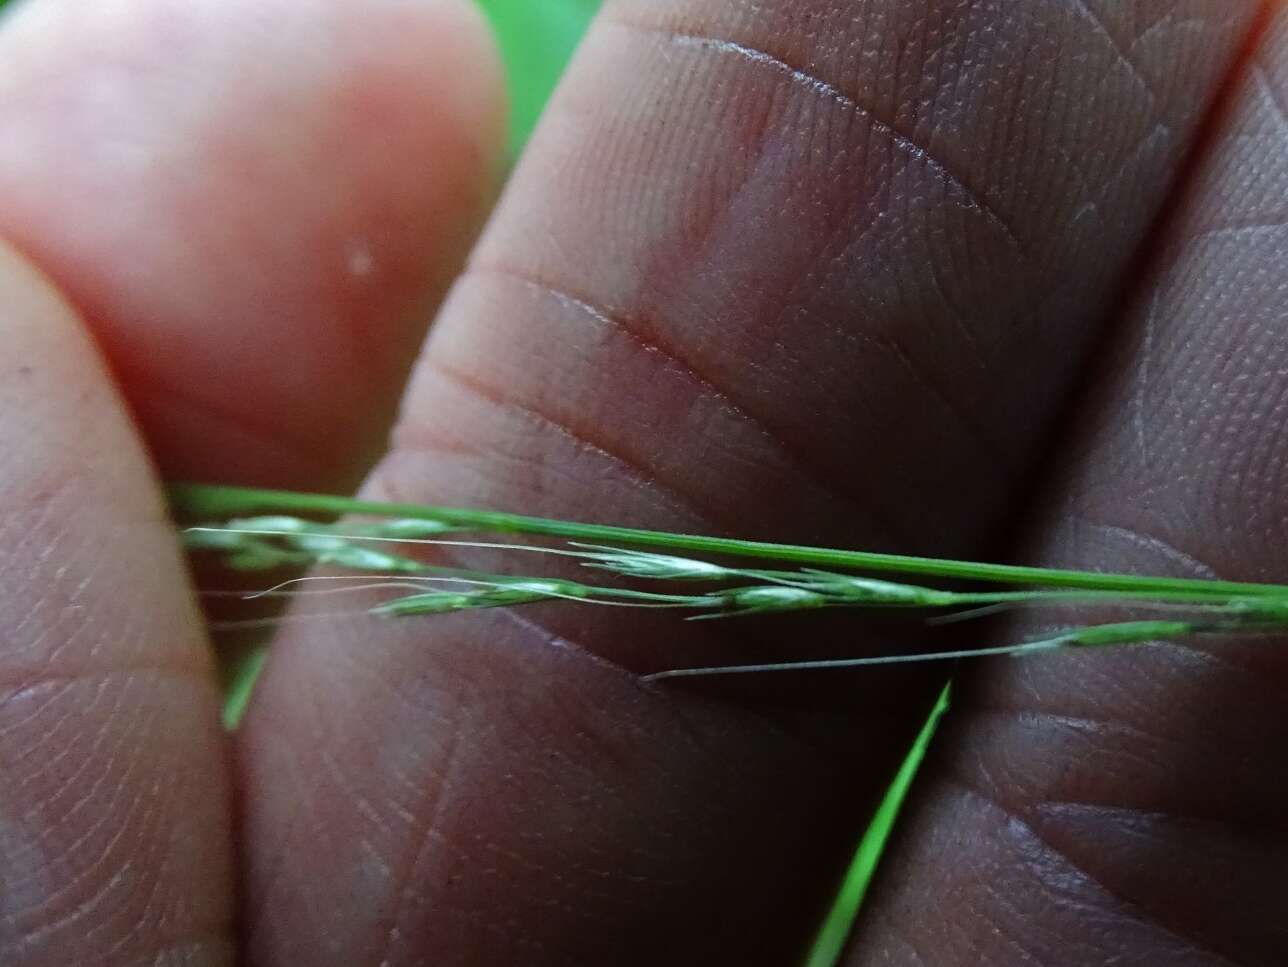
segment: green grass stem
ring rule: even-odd
[[[192,520],[270,513],[297,513],[336,516],[349,514],[424,520],[487,533],[540,535],[601,544],[623,544],[788,562],[817,567],[919,575],[1072,590],[1119,591],[1182,595],[1195,603],[1210,598],[1253,597],[1288,598],[1288,586],[1190,578],[1154,577],[1129,574],[1032,567],[754,541],[557,520],[495,511],[367,501],[340,496],[198,484],[179,484],[170,486],[171,504],[178,515]]]

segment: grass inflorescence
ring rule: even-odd
[[[860,667],[992,655],[1016,656],[1180,639],[1213,633],[1255,634],[1288,629],[1288,586],[1042,568],[749,541],[580,523],[481,510],[370,502],[332,496],[185,484],[171,489],[172,505],[181,520],[201,523],[183,530],[185,544],[196,553],[218,554],[233,569],[256,572],[326,566],[342,573],[294,577],[257,593],[261,595],[383,592],[383,600],[363,610],[391,619],[558,601],[570,607],[599,606],[672,609],[693,621],[846,607],[900,611],[939,623],[969,619],[1019,607],[1091,608],[1088,619],[1058,627],[1041,638],[972,649],[786,662],[665,669],[642,677],[654,683],[699,676]],[[862,839],[805,961],[808,967],[836,967],[898,812],[949,698],[946,687]],[[507,574],[432,564],[415,557],[417,547],[443,550],[452,559],[466,548],[505,552]],[[225,721],[236,723],[262,659],[261,650],[236,673]],[[581,565],[585,579],[532,573],[544,558]],[[518,540],[516,536],[560,540],[555,546]]]
[[[1218,633],[1258,633],[1288,627],[1288,586],[1036,568],[758,542],[595,525],[478,510],[374,503],[330,496],[186,484],[172,489],[172,501],[180,516],[207,520],[182,532],[190,551],[219,553],[229,567],[246,572],[326,565],[352,574],[349,584],[317,591],[386,590],[387,599],[365,610],[377,615],[403,617],[555,601],[618,607],[673,608],[696,620],[838,608],[900,609],[939,612],[949,621],[1019,607],[1100,605],[1137,609],[1132,619],[1075,624],[1036,640],[969,650],[662,670],[645,677],[651,680],[784,670],[828,669],[988,655],[1025,655],[1065,648],[1103,647]],[[553,556],[575,562],[610,583],[522,572],[496,573],[425,563],[410,553],[415,546],[504,550],[518,557]],[[888,579],[893,573],[973,582],[979,586],[964,590]],[[554,547],[478,537],[519,535],[564,538]],[[334,578],[298,578],[269,590],[278,593],[309,593],[291,585]],[[779,567],[743,567],[714,559],[774,561]],[[349,514],[362,514],[365,520],[336,519]]]

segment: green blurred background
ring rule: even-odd
[[[600,4],[600,0],[477,0],[489,18],[498,41],[507,71],[507,83],[511,107],[509,144],[511,157],[515,157],[531,132],[544,105],[582,34]]]

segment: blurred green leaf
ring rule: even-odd
[[[516,157],[535,125],[570,56],[600,4],[600,0],[477,0],[494,28],[506,69],[511,108],[509,150],[511,158]]]

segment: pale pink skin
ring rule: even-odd
[[[27,0],[0,29],[0,758],[0,964],[794,964],[872,807],[947,672],[941,667],[674,687],[640,685],[639,669],[895,647],[861,619],[812,616],[722,626],[564,606],[414,620],[289,626],[235,742],[221,734],[210,654],[159,496],[157,475],[338,491],[364,477],[369,495],[802,542],[1255,580],[1288,580],[1288,470],[1281,444],[1288,361],[1288,14],[1249,0],[950,2],[942,0],[609,0],[438,320],[411,379],[387,454],[382,442],[429,316],[458,272],[496,182],[503,113],[495,52],[465,0],[114,0],[96,4]],[[1278,964],[1288,961],[1287,659],[1276,643],[1206,642],[971,666],[865,912],[850,964]],[[1021,623],[980,627],[993,640],[1033,633]]]

